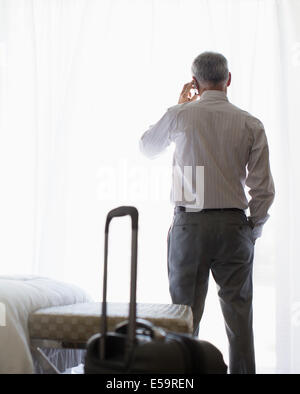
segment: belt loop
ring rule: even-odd
[[[186,208],[182,206],[175,206],[174,211],[175,214],[181,212],[186,212]]]

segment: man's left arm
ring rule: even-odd
[[[249,193],[252,198],[249,203],[250,213],[250,221],[253,227],[253,234],[255,239],[261,236],[263,226],[269,217],[268,211],[274,199],[275,190],[274,188],[274,184],[270,169],[268,144],[264,128],[261,122],[257,119],[251,119],[251,128],[253,139],[253,143],[248,164],[248,176],[245,184],[250,188]]]

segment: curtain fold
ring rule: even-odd
[[[299,114],[297,93],[300,87],[300,28],[299,24],[300,6],[299,2],[292,0],[287,2],[277,0],[278,31],[282,34],[278,36],[280,51],[281,74],[279,79],[281,83],[282,109],[280,114],[281,118],[281,134],[282,142],[279,160],[281,169],[278,190],[280,204],[277,209],[281,211],[281,223],[277,223],[282,229],[277,238],[277,273],[276,277],[277,309],[276,327],[277,331],[276,341],[277,359],[277,371],[284,373],[299,373],[300,369],[300,299],[299,280],[300,274],[299,257],[300,253],[299,238],[299,224],[300,215],[297,208],[300,198],[300,189],[298,179],[299,168],[298,155],[300,114]]]
[[[176,103],[183,84],[191,79],[190,66],[194,57],[206,49],[221,52],[228,58],[232,76],[229,100],[260,118],[265,125],[270,148],[271,164],[276,190],[276,197],[261,239],[257,241],[254,274],[255,288],[254,311],[257,361],[260,371],[300,372],[300,338],[299,241],[299,214],[296,207],[300,197],[298,178],[299,113],[297,95],[300,82],[300,6],[298,0],[210,0],[0,0],[0,167],[1,191],[0,202],[1,273],[34,273],[74,282],[85,288],[96,297],[101,294],[101,285],[104,219],[107,212],[118,205],[132,204],[140,209],[140,234],[138,300],[146,302],[169,302],[166,260],[166,235],[172,219],[172,208],[169,202],[172,149],[153,163],[148,161],[139,154],[138,140],[143,132],[161,116],[167,108]],[[129,242],[128,223],[125,219],[118,225],[112,225],[109,284],[111,300],[124,300],[128,293]],[[211,285],[202,327],[204,337],[210,339],[226,353],[225,333],[214,289]]]

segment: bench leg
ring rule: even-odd
[[[47,374],[62,374],[48,358],[40,348],[36,346],[31,345],[31,350],[34,355],[38,361],[41,365],[43,369],[43,371]]]

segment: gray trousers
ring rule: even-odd
[[[170,293],[173,303],[189,305],[193,310],[194,335],[198,334],[199,324],[202,317],[208,286],[209,274],[210,270],[218,287],[218,294],[225,323],[226,330],[229,343],[229,373],[255,373],[255,364],[252,321],[252,273],[254,249],[254,242],[252,230],[245,214],[237,211],[207,211],[205,212],[179,212],[175,214],[168,236],[168,269]]]

